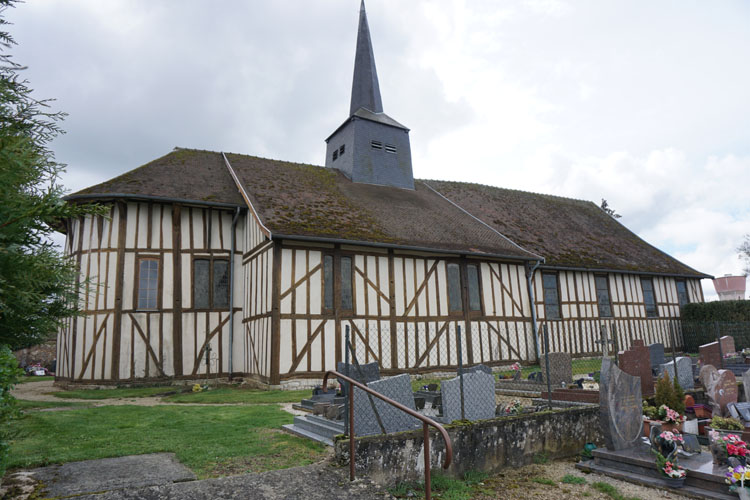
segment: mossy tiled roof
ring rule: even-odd
[[[545,257],[545,264],[557,266],[596,269],[605,269],[683,275],[703,275],[646,242],[591,202],[574,199],[468,183],[439,181],[426,181],[437,190],[523,247]]]
[[[415,191],[390,187],[353,183],[336,170],[316,166],[227,153],[227,157],[264,225],[275,235],[298,236],[398,245],[463,253],[500,255],[527,260],[543,256],[547,265],[698,276],[703,275],[650,245],[606,214],[595,204],[579,200],[458,182],[415,180]],[[71,200],[80,195],[110,197],[120,194],[140,195],[239,205],[245,204],[219,153],[199,150],[176,149],[171,153],[111,180],[75,193]]]

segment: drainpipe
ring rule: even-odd
[[[230,305],[229,334],[228,378],[231,382],[233,374],[233,343],[234,321],[234,291],[235,287],[234,282],[235,275],[234,270],[236,238],[236,225],[240,212],[240,207],[237,207],[232,222],[230,261]]]
[[[535,265],[531,268],[529,260],[525,264],[526,272],[528,292],[530,300],[530,306],[532,321],[534,343],[537,359],[538,361],[540,358],[539,341],[538,337],[537,322],[535,303],[535,298],[532,283],[533,277],[536,270],[543,261],[536,261]]]

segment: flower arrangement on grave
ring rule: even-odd
[[[681,487],[683,484],[687,474],[687,472],[683,467],[678,465],[676,455],[676,453],[672,459],[665,457],[660,453],[654,452],[656,456],[656,467],[660,474],[667,484],[673,487]]]
[[[745,487],[745,481],[750,479],[750,468],[739,465],[735,467],[729,467],[728,471],[725,475],[725,482],[730,485],[728,490],[739,494],[742,499],[743,496],[747,497],[750,492],[750,490]]]
[[[676,411],[663,404],[659,407],[658,412],[659,417],[661,421],[667,424],[673,424],[678,425],[684,422],[685,418]]]
[[[725,449],[728,457],[735,457],[742,461],[744,460],[748,453],[747,445],[739,436],[732,434],[722,436],[716,431],[710,431],[710,437],[712,442],[716,442],[719,446]]]
[[[518,399],[514,399],[511,403],[506,406],[503,411],[504,415],[511,415],[520,414],[522,411],[522,404]]]
[[[735,430],[740,431],[744,429],[744,425],[737,419],[730,417],[725,418],[718,416],[714,416],[711,421],[710,427],[713,429],[728,430]]]

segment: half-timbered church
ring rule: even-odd
[[[700,279],[707,277],[642,240],[591,202],[474,184],[414,179],[408,128],[384,112],[364,4],[360,12],[349,117],[328,136],[324,167],[237,154],[178,148],[143,166],[67,197],[69,203],[97,202],[110,208],[108,216],[89,216],[65,221],[66,251],[80,269],[82,316],[72,319],[58,334],[57,379],[65,382],[106,383],[239,377],[272,387],[319,383],[325,370],[344,358],[344,333],[347,329],[366,362],[377,361],[385,374],[455,370],[459,348],[466,364],[507,365],[515,361],[535,362],[539,352],[538,328],[546,323],[550,332],[550,349],[587,357],[601,351],[596,343],[601,325],[612,325],[622,341],[639,337],[651,342],[667,338],[669,322],[678,318],[681,304],[703,300]],[[458,346],[456,329],[464,331]]]

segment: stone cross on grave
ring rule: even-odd
[[[609,345],[611,344],[614,346],[616,343],[615,339],[609,339],[607,331],[606,326],[603,326],[601,330],[601,339],[594,342],[602,346],[602,358],[607,358],[609,355]]]

